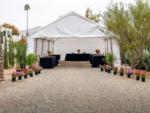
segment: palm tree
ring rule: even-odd
[[[3,52],[2,48],[2,44],[3,36],[1,31],[0,33],[0,81],[3,80],[4,77],[3,72],[3,53],[2,50]]]
[[[27,27],[26,36],[30,35],[28,33],[28,12],[30,9],[30,5],[29,4],[25,4],[24,9],[26,11],[27,15],[26,15]]]

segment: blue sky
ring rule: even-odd
[[[94,12],[102,12],[106,10],[106,9],[109,5],[111,1],[112,0],[0,0],[1,1],[0,6],[0,24],[4,23],[5,22],[13,24],[19,28],[20,29],[25,29],[26,27],[26,14],[24,10],[24,6],[26,3],[30,4],[31,8],[31,9],[29,12],[29,27],[41,26],[45,26],[45,25],[50,23],[59,17],[59,16],[64,15],[69,12],[72,11],[74,11],[84,16],[85,11],[89,6],[93,11]],[[130,3],[134,1],[135,0],[113,0],[114,2],[118,2],[122,1],[125,3]]]

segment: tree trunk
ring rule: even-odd
[[[0,41],[0,80],[1,82],[4,78],[3,69],[3,56],[2,43],[2,38],[3,40],[2,36],[0,36],[1,40]]]

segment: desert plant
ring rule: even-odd
[[[7,38],[5,37],[4,50],[4,68],[8,68],[8,54],[7,45],[8,47],[7,42]]]
[[[13,41],[10,37],[9,42],[9,64],[12,66],[14,66],[14,61],[15,59],[14,55],[15,57],[14,52],[14,46]]]
[[[107,63],[108,64],[112,66],[115,59],[114,55],[110,53],[106,53],[105,58],[105,59]]]
[[[33,77],[33,70],[32,69],[28,69],[28,75],[30,75],[30,77]]]
[[[22,39],[15,43],[16,55],[16,61],[18,66],[22,69],[26,67],[26,58],[27,46],[27,42],[25,38],[22,38]]]
[[[31,53],[27,55],[27,58],[26,56],[28,66],[30,66],[30,67],[36,62],[36,58],[35,54]]]

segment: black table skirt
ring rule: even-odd
[[[99,65],[103,65],[106,64],[105,60],[105,56],[101,55],[91,55],[90,58],[90,62],[92,67],[99,67]]]
[[[89,61],[90,55],[91,54],[66,54],[65,61]]]
[[[59,54],[55,54],[53,55],[49,55],[51,56],[55,56],[56,58],[56,64],[57,66],[61,57]]]
[[[40,58],[40,66],[45,69],[54,68],[55,65],[56,67],[57,63],[56,56],[48,56],[50,57],[46,57]]]

